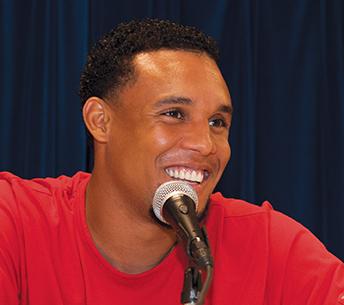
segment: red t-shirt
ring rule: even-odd
[[[94,245],[87,227],[85,217],[85,189],[90,176],[80,172],[71,178],[63,176],[56,179],[44,179],[24,180],[7,173],[0,174],[0,305],[20,304],[25,305],[111,305],[139,305],[180,305],[180,297],[183,281],[183,274],[187,261],[181,246],[177,246],[159,265],[144,273],[133,275],[122,273],[114,268],[103,258]],[[269,204],[265,203],[260,207],[239,200],[223,198],[220,193],[212,195],[206,224],[215,264],[213,281],[205,305],[325,305],[344,304],[344,267],[342,262],[329,253],[321,243],[305,228],[288,217],[273,210]]]

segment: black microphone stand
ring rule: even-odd
[[[203,239],[196,238],[190,241],[188,241],[186,251],[190,259],[189,265],[186,269],[184,275],[184,282],[183,289],[181,295],[181,303],[185,305],[203,305],[206,294],[210,286],[212,280],[213,268],[213,259],[210,252],[210,249],[205,227],[202,227]],[[204,271],[206,275],[203,283],[202,281],[202,277]]]

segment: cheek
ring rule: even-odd
[[[147,143],[145,146],[149,149],[150,149],[150,147],[157,152],[157,154],[163,153],[165,151],[169,149],[177,142],[178,142],[178,133],[172,128],[167,128],[163,126],[159,126],[161,127],[156,127],[149,132],[142,136],[146,139]]]
[[[217,151],[218,157],[221,161],[221,164],[223,168],[226,166],[231,156],[231,149],[230,145],[228,141],[224,141],[226,142],[222,142],[218,147]]]
[[[227,145],[227,161],[225,162],[228,162],[230,160],[231,156],[231,147],[229,143]]]
[[[160,147],[164,147],[168,146],[171,141],[174,138],[167,133],[161,130],[157,130],[159,131],[156,131],[153,138],[156,145]]]

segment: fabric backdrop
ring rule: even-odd
[[[317,235],[333,253],[344,259],[344,23],[344,0],[281,0],[277,1],[231,0],[164,0],[119,1],[91,0],[30,0],[0,0],[0,20],[1,45],[0,52],[0,170],[11,171],[23,177],[70,175],[79,170],[91,170],[91,159],[81,118],[80,105],[77,93],[80,73],[90,46],[104,33],[120,22],[135,18],[154,17],[170,19],[185,24],[197,26],[218,40],[222,57],[221,68],[229,85],[235,109],[233,127],[231,132],[232,158],[218,189],[227,196],[238,197],[258,204],[265,200],[271,201],[274,207],[301,222]]]

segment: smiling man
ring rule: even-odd
[[[0,303],[41,305],[74,304],[109,305],[156,304],[179,305],[185,270],[188,260],[173,230],[160,224],[152,215],[152,199],[157,188],[168,180],[184,180],[197,192],[199,200],[198,214],[203,216],[202,222],[207,229],[214,258],[214,277],[205,304],[210,305],[241,304],[239,305],[344,304],[344,264],[328,252],[312,234],[299,224],[272,209],[267,202],[260,207],[212,193],[221,176],[230,157],[230,147],[228,141],[232,115],[232,105],[228,88],[218,67],[218,52],[213,39],[195,29],[160,20],[144,20],[122,24],[101,39],[91,51],[81,79],[80,95],[83,102],[83,117],[94,146],[94,169],[91,175],[81,172],[70,178],[24,180],[5,172],[0,177]]]
[[[159,185],[172,179],[182,179],[192,184],[198,194],[200,202],[200,210],[204,209],[206,203],[222,174],[229,158],[228,132],[231,120],[231,104],[228,89],[214,60],[207,55],[196,51],[162,50],[142,52],[134,57],[132,63],[136,80],[121,89],[120,94],[105,99],[93,96],[88,98],[84,107],[84,116],[87,127],[94,139],[95,149],[95,167],[89,183],[86,197],[88,221],[95,242],[101,245],[107,240],[103,251],[110,256],[113,263],[118,268],[131,273],[146,271],[159,261],[175,241],[175,233],[158,226],[152,220],[149,213],[152,203],[152,196]],[[123,228],[128,227],[122,236],[113,233],[117,226]],[[136,263],[136,254],[143,249],[148,252]],[[144,227],[149,235],[142,234]]]

